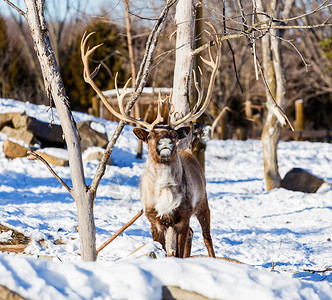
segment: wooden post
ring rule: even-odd
[[[100,108],[99,102],[99,98],[96,96],[95,95],[92,99],[92,105],[93,115],[96,117],[100,117],[100,111],[99,106]]]
[[[251,119],[252,119],[253,116],[252,111],[252,107],[251,102],[248,98],[245,102],[245,112],[246,118]]]
[[[295,101],[295,119],[296,117],[295,126],[295,130],[300,131],[304,130],[304,111],[303,100],[301,99]],[[296,137],[295,140],[298,141],[304,140],[300,137]]]
[[[304,111],[303,100],[301,99],[295,101],[295,118],[296,116],[295,130],[304,130]]]

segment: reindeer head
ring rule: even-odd
[[[141,128],[134,128],[133,132],[138,138],[148,144],[149,155],[150,154],[154,160],[160,163],[168,162],[173,160],[176,154],[177,148],[177,142],[181,139],[186,137],[190,131],[190,127],[181,127],[178,129],[174,129],[167,125],[156,125],[152,130],[148,131]]]

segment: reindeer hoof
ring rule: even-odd
[[[166,254],[167,257],[175,257],[176,255],[176,254],[175,250],[172,251]]]

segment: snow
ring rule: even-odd
[[[43,153],[45,153],[51,156],[68,160],[68,151],[66,149],[62,149],[50,147],[46,148],[44,148],[39,150],[38,152]]]
[[[2,232],[0,235],[0,242],[9,242],[7,241],[12,240],[12,234],[13,232],[14,231],[10,230],[6,232]]]
[[[101,123],[93,122],[91,122],[90,127],[100,133],[105,134],[106,134],[105,126]]]
[[[278,150],[280,173],[282,177],[292,168],[301,167],[327,181],[314,195],[280,189],[266,192],[264,180],[261,143],[255,140],[241,141],[231,140],[223,141],[215,140],[209,141],[206,154],[206,172],[208,196],[211,212],[211,233],[217,256],[239,260],[241,264],[210,258],[196,257],[188,259],[164,258],[165,254],[158,243],[152,241],[148,220],[143,215],[121,235],[99,253],[98,262],[82,262],[80,257],[76,209],[73,199],[41,162],[29,161],[25,158],[7,160],[1,150],[6,135],[0,134],[0,219],[2,224],[19,231],[32,239],[24,254],[0,253],[0,283],[27,298],[38,299],[161,299],[162,285],[173,285],[217,299],[332,299],[332,276],[331,271],[313,273],[306,270],[321,271],[332,267],[331,257],[332,249],[332,188],[332,143],[280,142]],[[139,182],[144,166],[144,161],[136,159],[137,141],[130,126],[126,126],[112,154],[113,165],[108,166],[97,193],[94,209],[95,216],[97,247],[101,244],[137,213],[141,208],[139,197]],[[0,98],[0,112],[24,112],[48,123],[53,118],[47,107]],[[193,219],[191,225],[194,231],[192,255],[203,255],[207,254],[197,220]],[[75,122],[89,120],[102,124],[110,138],[117,124],[74,111]],[[98,165],[97,161],[85,162],[85,175],[89,185]],[[69,167],[54,166],[54,170],[67,184],[71,185]],[[58,116],[54,109],[54,123],[59,124]],[[8,233],[0,236],[1,240],[10,237]]]

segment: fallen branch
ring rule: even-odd
[[[106,241],[97,249],[97,253],[98,253],[102,250],[116,238],[129,227],[143,214],[143,210],[140,211],[140,212],[135,215],[132,219],[123,226],[114,234]]]
[[[46,160],[39,155],[33,151],[28,151],[27,154],[28,154],[27,159],[32,160],[37,160],[37,159],[44,163],[49,170],[52,174],[67,190],[71,195],[74,199],[72,192],[72,189],[59,177]]]
[[[318,273],[323,273],[332,271],[332,268],[330,267],[325,268],[327,269],[321,270],[316,270],[304,269],[305,272],[309,272],[313,274]]]

